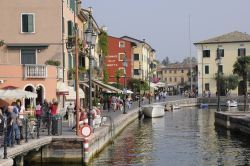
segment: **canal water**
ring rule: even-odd
[[[105,166],[122,166],[131,165],[162,166],[194,166],[223,165],[227,166],[246,165],[250,165],[250,146],[249,137],[230,132],[221,128],[215,128],[214,123],[214,113],[215,109],[204,110],[195,108],[185,108],[172,112],[166,112],[166,116],[161,118],[145,119],[140,121],[136,121],[127,127],[114,141],[114,143],[104,149],[89,165],[96,166],[102,165]]]

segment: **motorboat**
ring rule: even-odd
[[[180,109],[180,106],[177,104],[172,104],[171,107],[172,110]]]
[[[200,106],[201,110],[202,109],[208,108],[208,104],[206,103],[201,103]]]
[[[226,103],[227,107],[237,107],[238,105],[237,101],[230,99],[232,100],[228,100]]]
[[[144,116],[152,118],[161,117],[165,115],[164,106],[160,105],[147,105],[149,106],[144,106],[142,109]]]

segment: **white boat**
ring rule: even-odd
[[[237,107],[238,105],[237,101],[233,100],[228,100],[226,103],[227,107]]]
[[[152,118],[159,117],[161,117],[165,115],[164,107],[160,105],[150,105],[148,106],[144,106],[142,110],[144,115],[144,116]]]
[[[172,105],[171,106],[172,111],[173,110],[180,109],[180,106],[178,104],[174,104]]]

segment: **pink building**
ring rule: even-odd
[[[69,56],[65,44],[65,40],[72,31],[73,29],[74,10],[77,9],[76,14],[79,10],[79,6],[75,8],[73,3],[76,1],[48,0],[39,1],[29,0],[23,1],[15,0],[10,1],[0,1],[0,18],[4,24],[0,30],[0,89],[7,86],[14,86],[29,91],[37,93],[38,97],[35,101],[43,101],[45,98],[51,100],[54,98],[64,103],[65,93],[68,93],[68,80],[67,71],[73,63],[73,55]],[[80,27],[79,33],[82,33],[84,20],[81,20],[81,17],[77,17],[76,20]],[[60,66],[50,65],[46,65],[47,61],[60,62]],[[30,99],[25,99],[25,106],[36,104]]]

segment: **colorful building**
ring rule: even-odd
[[[108,54],[105,58],[104,62],[107,69],[108,75],[108,82],[111,84],[116,84],[117,82],[117,78],[116,76],[118,71],[120,71],[120,75],[119,84],[123,86],[124,86],[124,81],[127,83],[128,80],[133,77],[133,50],[136,45],[132,42],[120,38],[109,36],[108,39]],[[126,56],[127,66],[128,67],[124,67],[124,59]],[[125,69],[126,71],[126,80],[125,77]]]
[[[238,56],[245,56],[250,55],[250,35],[236,31],[229,33],[216,37],[194,43],[197,49],[198,65],[198,91],[200,95],[205,91],[210,90],[212,94],[216,94],[217,90],[216,82],[215,77],[219,66],[219,68],[223,75],[228,75],[233,74],[233,65],[236,61]],[[243,94],[243,88],[241,80],[238,87],[236,90],[231,91],[231,94],[239,95]],[[217,56],[217,49],[220,49],[222,53],[221,58],[221,63],[218,67],[215,60]]]

